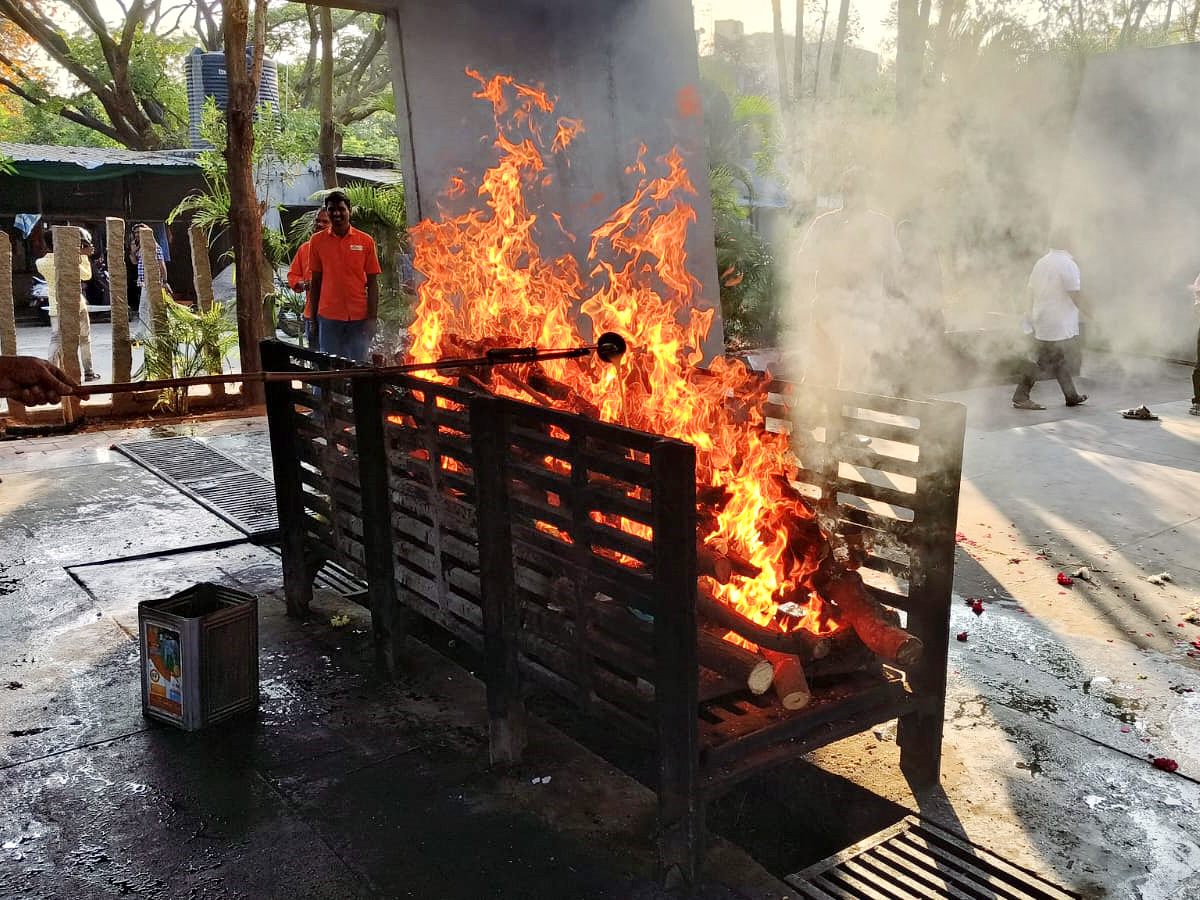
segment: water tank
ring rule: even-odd
[[[186,57],[185,64],[189,110],[189,127],[190,143],[193,148],[207,148],[211,146],[201,137],[200,128],[202,113],[206,98],[213,97],[219,110],[226,110],[228,101],[228,90],[225,54],[219,51],[206,52],[197,47]],[[259,104],[270,103],[278,107],[279,94],[277,64],[272,60],[264,57],[258,100]],[[251,66],[253,47],[247,47],[247,64]]]

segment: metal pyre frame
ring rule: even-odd
[[[904,615],[906,627],[926,645],[921,661],[904,672],[877,662],[848,672],[810,673],[813,701],[801,710],[785,710],[771,694],[705,697],[697,657],[695,452],[691,445],[562,412],[400,375],[306,384],[305,372],[335,367],[343,360],[271,341],[262,346],[266,369],[296,372],[296,381],[267,384],[267,397],[289,612],[302,615],[311,599],[313,576],[330,559],[367,581],[379,666],[395,670],[405,609],[426,616],[483,653],[493,760],[515,761],[524,747],[522,681],[529,679],[611,721],[655,753],[662,861],[692,878],[702,857],[705,801],[761,770],[898,716],[902,769],[914,783],[934,783],[939,775],[954,544],[965,413],[959,404],[911,401],[844,392],[798,392],[783,382],[764,384],[756,398],[770,428],[791,422],[805,433],[806,457],[791,476],[846,538],[872,594]]]

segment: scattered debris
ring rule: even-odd
[[[1154,757],[1152,763],[1155,768],[1172,773],[1176,772],[1178,768],[1178,763],[1173,759],[1162,757]]]
[[[1121,411],[1121,416],[1127,419],[1154,421],[1160,418],[1151,412],[1144,404],[1138,407],[1126,409]]]
[[[534,777],[531,781],[532,784],[547,784],[551,782],[552,776],[542,776],[540,777]]]
[[[6,687],[10,690],[15,690],[23,688],[23,683],[16,681],[9,681]]]
[[[1061,572],[1057,573],[1057,583],[1065,587],[1070,587],[1074,583],[1072,578]]]
[[[1092,578],[1092,571],[1088,566],[1083,566],[1071,573],[1071,578],[1080,579],[1084,581],[1090,582]]]
[[[343,627],[349,624],[351,620],[349,616],[345,614],[339,614],[331,617],[330,621],[330,625],[334,627]]]
[[[1173,576],[1168,572],[1163,572],[1148,577],[1147,581],[1152,584],[1162,586],[1173,581]]]
[[[958,633],[956,637],[959,642],[966,642],[968,639],[968,632],[964,631],[959,633]]]
[[[982,599],[974,599],[971,604],[972,611],[977,616],[981,616],[984,611],[984,605]]]

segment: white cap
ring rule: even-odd
[[[91,234],[86,228],[78,227],[78,229],[80,236],[81,244],[93,245]]]

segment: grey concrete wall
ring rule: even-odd
[[[1081,268],[1084,292],[1096,309],[1092,322],[1098,337],[1123,350],[1193,360],[1197,325],[1192,309],[1192,294],[1186,287],[1200,271],[1200,117],[1196,114],[1195,85],[1200,82],[1200,44],[1182,44],[1149,49],[1135,49],[1094,58],[1088,63],[1072,127],[1070,147],[1064,163],[1061,191],[1055,205],[1055,223],[1071,225],[1078,236],[1075,254]]]
[[[567,229],[578,236],[579,251],[586,254],[589,233],[635,192],[639,176],[625,172],[644,141],[649,162],[678,146],[698,193],[689,199],[698,216],[687,240],[691,271],[703,286],[696,305],[717,310],[706,351],[709,357],[724,351],[702,120],[698,109],[686,101],[699,83],[691,4],[685,0],[624,0],[603,4],[543,0],[395,0],[391,8],[392,57],[410,220],[437,216],[440,205],[453,215],[463,211],[475,197],[448,199],[443,195],[450,178],[462,170],[477,175],[493,162],[495,126],[490,103],[472,98],[479,84],[463,73],[468,66],[486,77],[505,73],[526,84],[542,85],[558,102],[555,114],[583,120],[585,130],[566,155],[558,154],[552,164],[553,186],[542,194],[547,211],[559,212]],[[553,225],[540,237],[544,254],[558,253]]]

